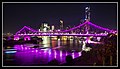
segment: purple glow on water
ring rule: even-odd
[[[50,49],[42,49],[42,50],[39,48],[33,48],[35,49],[25,46],[26,45],[23,46],[19,45],[15,45],[15,47],[14,48],[21,51],[22,52],[17,52],[15,53],[15,57],[17,57],[17,59],[20,59],[18,60],[17,60],[19,64],[24,65],[40,64],[46,64],[53,59],[57,59],[60,63],[65,63],[65,59],[66,55],[72,55],[73,59],[74,58],[81,56],[79,53],[81,52],[74,52],[72,53],[67,51],[54,49],[55,50],[48,48]],[[34,63],[33,60],[36,60]],[[18,61],[20,60],[21,60],[22,61]],[[24,49],[21,49],[22,48]],[[32,63],[29,63],[30,62]]]
[[[56,60],[56,51],[54,51],[54,57]]]
[[[60,51],[60,55],[62,58],[62,51]]]
[[[49,55],[51,55],[51,48],[49,51]]]
[[[33,49],[32,52],[34,52]]]
[[[79,56],[81,56],[81,52],[78,52]]]
[[[74,51],[72,54],[73,60],[75,58],[74,55]]]
[[[35,51],[38,52],[38,50]]]
[[[66,57],[68,55],[66,50]]]

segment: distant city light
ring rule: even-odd
[[[53,24],[52,26],[52,30],[55,30],[55,28]]]
[[[84,8],[87,9],[88,9],[88,7]]]
[[[60,19],[60,23],[63,23],[62,19],[61,21]]]

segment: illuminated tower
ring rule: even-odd
[[[60,30],[63,30],[63,22],[64,21],[60,20]]]
[[[52,31],[56,28],[54,27],[56,26],[52,25]]]
[[[85,21],[90,21],[90,7],[85,7]],[[85,33],[88,34],[89,32],[89,27],[90,29],[89,25],[86,24],[85,27]]]
[[[43,31],[44,25],[44,23],[42,23],[40,27],[40,30]]]
[[[90,7],[85,7],[85,20],[91,21],[90,20]]]

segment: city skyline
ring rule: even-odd
[[[4,3],[3,6],[3,32],[6,33],[8,32],[15,33],[20,30],[24,25],[29,26],[33,28],[34,29],[39,29],[42,23],[47,21],[50,26],[54,25],[58,28],[60,24],[60,20],[62,19],[64,23],[64,27],[71,26],[71,27],[79,25],[81,20],[85,18],[85,7],[90,6],[91,10],[91,22],[100,26],[105,27],[111,29],[117,29],[117,4],[115,3],[58,3],[29,3],[25,4],[21,3]]]

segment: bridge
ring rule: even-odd
[[[22,35],[26,41],[26,39],[30,40],[30,36],[79,36],[88,37],[93,36],[98,37],[107,36],[108,32],[109,33],[115,32],[114,31],[107,28],[102,27],[94,24],[89,21],[87,21],[75,27],[65,30],[60,30],[44,32],[33,29],[29,27],[25,26],[20,30],[17,32],[16,33],[14,36],[14,40],[19,40],[19,39]]]

